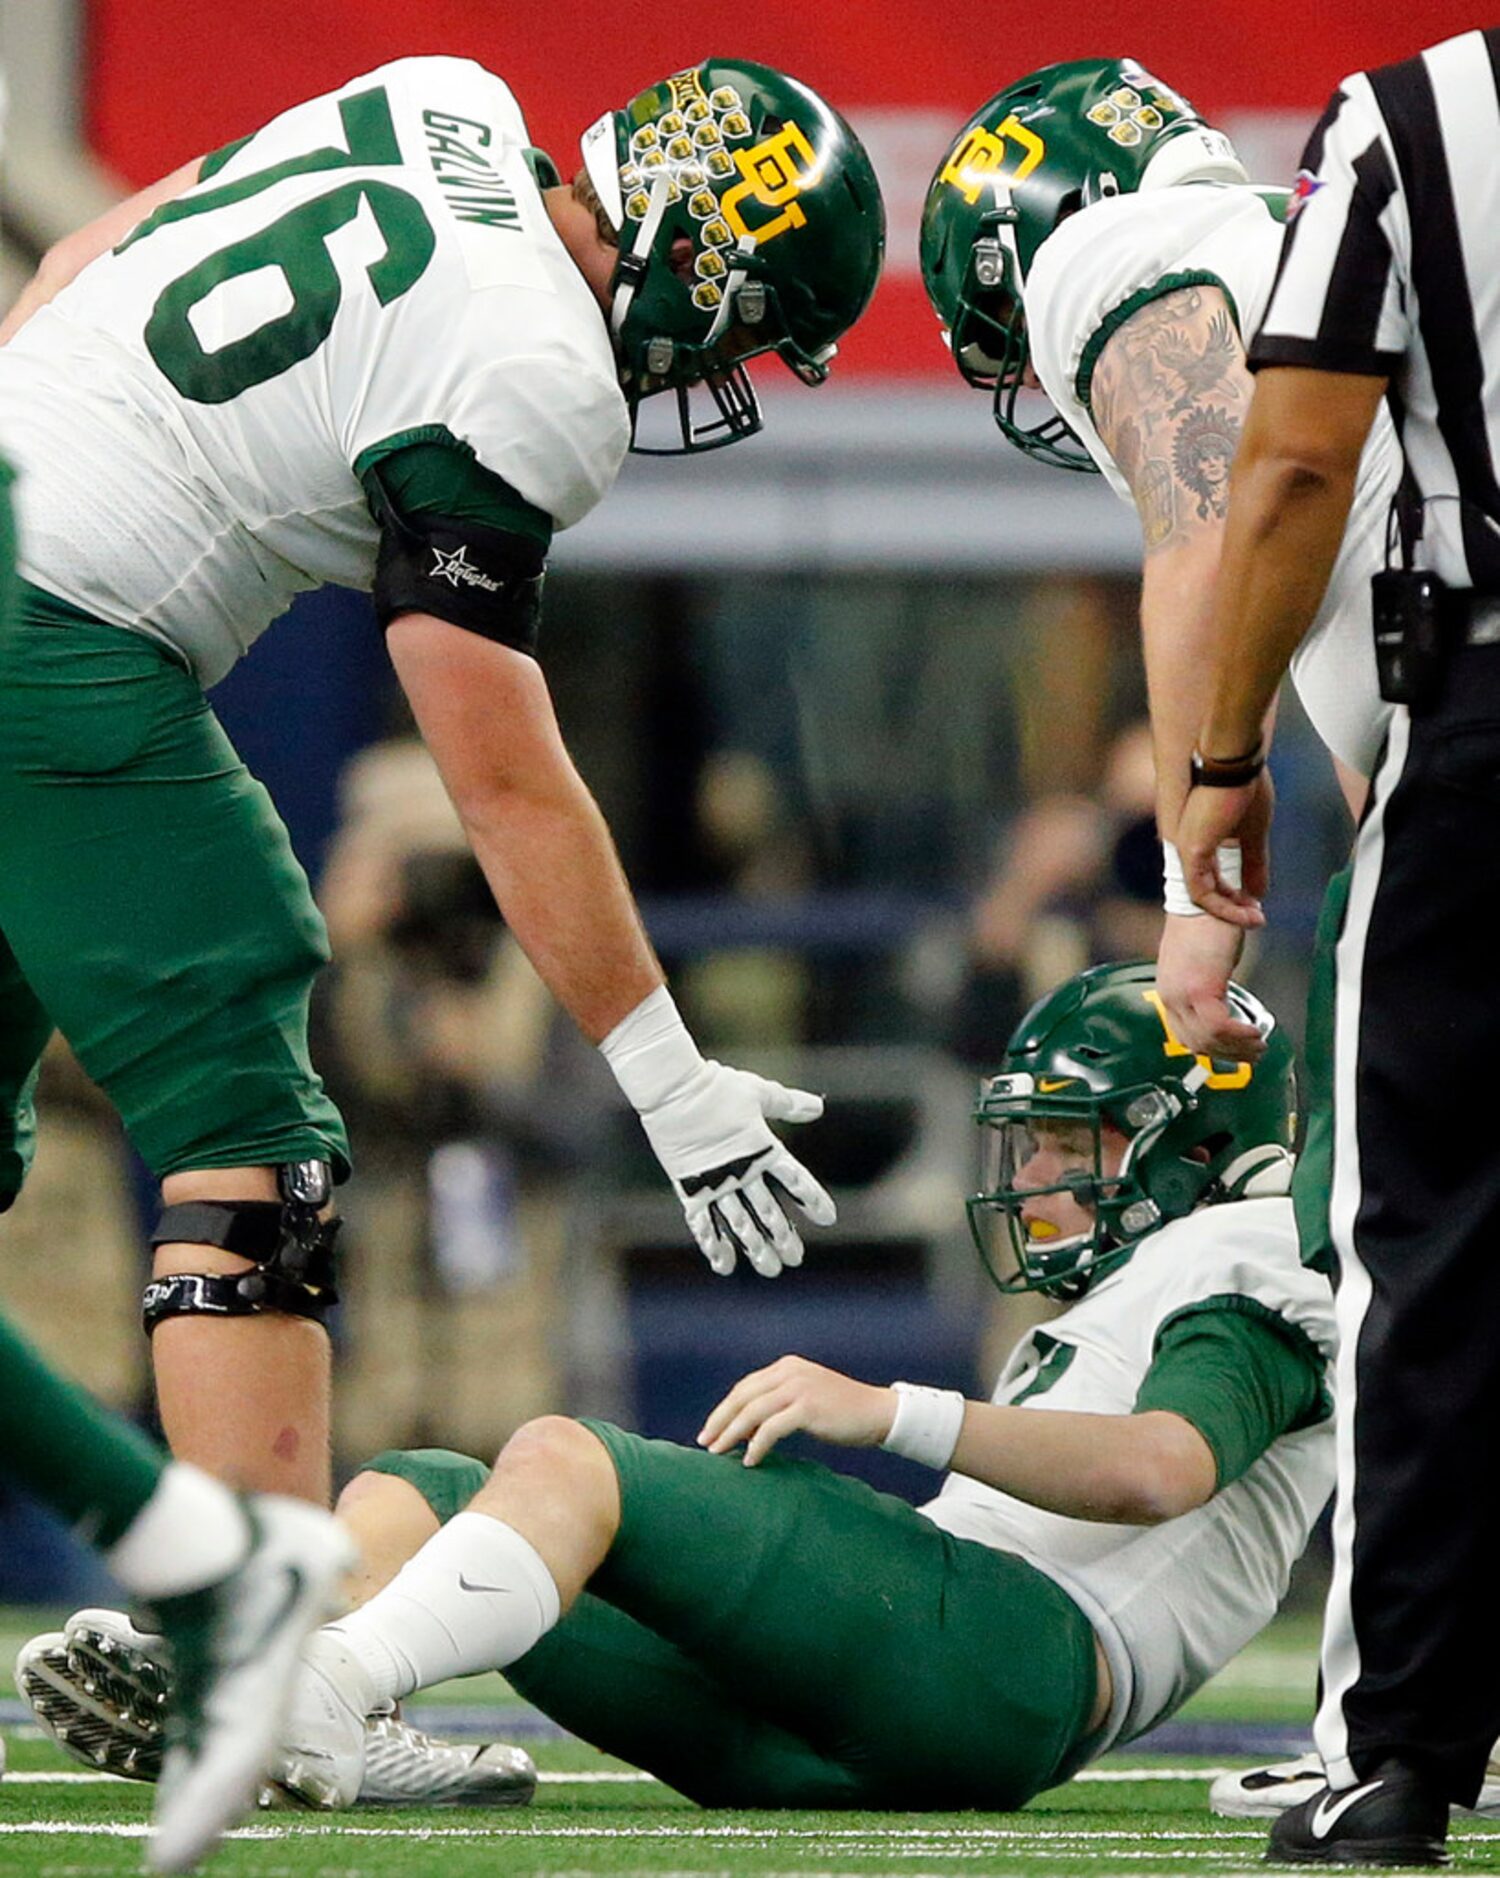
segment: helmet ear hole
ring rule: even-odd
[[[1060,200],[1054,226],[1058,226],[1085,205],[1082,188],[1076,188],[1066,193]]]

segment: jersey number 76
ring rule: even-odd
[[[225,403],[310,357],[327,340],[342,301],[343,283],[327,245],[330,235],[352,222],[366,204],[386,245],[384,254],[364,270],[382,307],[401,297],[417,282],[433,256],[436,237],[422,205],[408,190],[362,176],[295,206],[262,229],[207,255],[161,290],[145,329],[145,343],[156,365],[184,398],[201,403]],[[200,190],[163,205],[121,244],[117,254],[169,223],[233,206],[290,177],[325,170],[398,166],[401,156],[384,88],[375,88],[339,101],[347,148],[328,146],[275,164],[217,188]],[[279,269],[293,300],[290,308],[212,352],[204,350],[190,318],[195,308],[222,284],[267,268]]]

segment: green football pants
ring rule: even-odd
[[[605,1443],[619,1476],[623,1522],[609,1556],[566,1618],[505,1673],[517,1690],[574,1734],[656,1775],[704,1806],[753,1808],[1012,1809],[1069,1775],[1087,1757],[1084,1733],[1096,1693],[1095,1638],[1086,1617],[1059,1587],[1021,1558],[948,1534],[900,1500],[819,1465],[774,1455],[759,1466],[637,1436],[593,1420],[584,1423]],[[446,1456],[435,1470],[421,1456],[380,1455],[370,1467],[402,1476],[426,1493],[440,1518],[451,1517],[488,1476],[484,1465]]]
[[[29,1162],[33,1131],[32,1095],[37,1059],[53,1027],[61,1029],[87,1071],[113,1101],[142,1156],[157,1176],[195,1167],[267,1165],[308,1157],[330,1161],[341,1179],[349,1171],[344,1126],[308,1060],[307,1008],[314,975],[327,957],[326,932],[285,831],[264,789],[245,770],[192,676],[146,637],[96,622],[24,584],[15,618],[0,629],[0,1209],[13,1199]]]

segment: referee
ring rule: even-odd
[[[1339,1469],[1317,1735],[1329,1787],[1280,1817],[1271,1834],[1272,1857],[1304,1862],[1440,1863],[1451,1803],[1473,1803],[1500,1723],[1500,1628],[1493,1613],[1500,1510],[1500,1103],[1484,1095],[1500,1078],[1500,957],[1494,913],[1500,874],[1500,28],[1465,33],[1408,61],[1347,79],[1314,132],[1298,177],[1278,281],[1248,362],[1260,375],[1236,465],[1215,615],[1216,675],[1177,839],[1190,891],[1204,910],[1246,926],[1261,924],[1271,790],[1260,739],[1265,712],[1324,591],[1348,513],[1360,451],[1382,396],[1388,398],[1406,458],[1387,572],[1376,578],[1375,627],[1383,692],[1397,708],[1356,844],[1350,896],[1337,949],[1334,1154],[1329,1220],[1339,1260]],[[1242,843],[1244,888],[1219,873],[1216,850],[1225,841]],[[1217,1040],[1185,1033],[1198,1050]]]

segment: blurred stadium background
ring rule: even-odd
[[[440,50],[480,58],[512,83],[538,142],[570,172],[581,129],[661,72],[725,50],[779,64],[825,90],[866,138],[888,197],[887,276],[826,391],[810,397],[764,367],[765,435],[703,463],[630,462],[613,497],[556,545],[542,651],[570,743],[608,815],[676,992],[703,1047],[828,1092],[805,1154],[840,1197],[842,1220],[791,1279],[711,1281],[687,1243],[676,1205],[592,1053],[559,1019],[487,904],[405,716],[365,600],[339,591],[305,598],[215,695],[231,735],[277,799],[333,925],[338,959],[318,1005],[320,1063],[355,1133],[338,1391],[340,1464],[384,1445],[444,1442],[487,1454],[524,1417],[553,1408],[612,1413],[657,1433],[690,1435],[715,1391],[745,1368],[793,1347],[873,1376],[907,1372],[974,1389],[1017,1317],[984,1294],[964,1229],[971,1080],[1029,999],[1090,960],[1153,947],[1158,895],[1134,610],[1137,528],[1099,480],[1044,470],[1010,451],[950,368],[920,288],[914,242],[924,187],[952,130],[985,96],[1033,65],[1095,51],[1129,51],[1230,131],[1258,179],[1288,180],[1310,121],[1343,72],[1405,54],[1470,20],[1452,1],[1227,10],[1098,0],[1086,10],[963,14],[915,0],[812,6],[773,0],[722,24],[603,0],[543,9],[458,0],[432,11],[391,0],[0,0],[0,59],[10,87],[0,304],[6,304],[46,246],[115,197],[390,56]],[[149,1418],[143,1346],[135,1325],[147,1184],[108,1115],[60,1047],[49,1064],[42,1144],[33,1184],[0,1229],[4,1298],[47,1350],[110,1401]],[[1296,1030],[1318,894],[1348,835],[1326,760],[1291,707],[1278,746],[1278,875],[1271,930],[1245,972]],[[88,1567],[29,1506],[0,1499],[0,1601],[85,1595]],[[916,1469],[875,1456],[870,1475],[898,1489],[919,1485]]]

